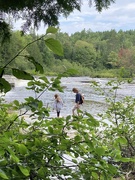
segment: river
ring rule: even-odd
[[[64,89],[64,93],[58,92],[59,91],[52,92],[54,91],[48,91],[44,92],[40,98],[43,102],[45,106],[49,106],[51,110],[50,115],[54,117],[56,114],[52,109],[53,104],[54,100],[54,94],[57,93],[62,97],[64,104],[64,105],[61,111],[61,116],[65,116],[73,114],[72,113],[72,108],[74,104],[75,95],[72,91],[73,86],[74,87],[78,88],[80,92],[84,94],[85,100],[85,101],[82,107],[82,110],[90,113],[95,116],[99,113],[101,113],[105,111],[106,106],[105,97],[93,89],[90,83],[91,81],[95,81],[99,83],[102,87],[102,88],[106,89],[106,88],[105,84],[111,79],[100,78],[80,77],[63,77],[61,80],[61,85],[65,87]],[[16,78],[12,78],[12,81],[15,85],[15,87],[9,92],[5,95],[5,99],[7,102],[11,102],[16,99],[20,101],[20,102],[24,102],[24,98],[31,96],[35,97],[35,93],[31,90],[26,90],[27,82],[29,81],[14,79]],[[119,89],[117,93],[119,98],[121,99],[125,96],[130,96],[135,97],[135,81],[134,81],[130,84],[126,83],[122,85],[121,84],[121,89]],[[11,79],[7,75],[6,78],[7,80],[11,81]]]

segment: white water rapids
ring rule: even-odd
[[[91,87],[90,83],[91,81],[95,81],[99,83],[105,90],[105,85],[110,79],[97,78],[83,77],[65,77],[61,79],[61,85],[64,86],[64,93],[61,93],[57,91],[53,92],[54,91],[48,91],[44,92],[40,98],[43,102],[45,106],[49,106],[51,111],[50,114],[52,116],[56,116],[56,113],[52,110],[52,106],[54,101],[54,94],[57,93],[61,96],[62,100],[63,98],[64,105],[61,111],[61,116],[65,116],[73,114],[72,113],[72,108],[74,104],[75,95],[72,91],[73,86],[74,87],[78,88],[80,92],[84,94],[85,100],[85,101],[81,109],[90,113],[95,116],[97,113],[104,112],[104,111],[106,107],[105,97],[97,92]],[[10,82],[15,84],[15,86],[11,91],[6,94],[5,98],[7,102],[11,102],[15,99],[21,101],[19,102],[24,102],[24,98],[31,96],[35,97],[35,93],[31,90],[26,90],[27,83],[28,81],[23,80],[19,80],[13,77],[12,78],[9,76],[4,77]],[[125,96],[130,96],[135,97],[135,81],[134,81],[130,84],[124,84],[120,87],[122,88],[117,91],[118,97],[118,98],[122,98]]]

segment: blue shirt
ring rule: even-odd
[[[75,103],[79,103],[81,100],[81,94],[79,93],[76,94]]]

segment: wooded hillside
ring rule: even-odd
[[[20,31],[13,32],[11,37],[10,41],[3,44],[0,49],[0,60],[1,58],[0,67],[4,66],[6,62],[7,63],[15,56],[17,52],[29,43],[35,41],[34,43],[27,47],[23,53],[16,58],[11,67],[16,67],[26,71],[34,73],[33,69],[33,65],[22,56],[28,55],[33,57],[36,61],[42,64],[45,70],[46,75],[54,75],[62,72],[69,68],[74,68],[76,72],[75,71],[75,75],[82,76],[88,75],[89,76],[99,76],[97,72],[102,72],[102,74],[106,73],[111,71],[114,76],[121,73],[122,77],[133,77],[135,72],[135,30],[126,31],[122,31],[117,32],[114,30],[102,32],[93,32],[90,30],[86,31],[85,28],[83,31],[74,33],[75,34],[69,35],[66,33],[59,32],[56,37],[61,43],[63,47],[64,51],[64,55],[65,56],[61,57],[52,53],[45,45],[44,40],[36,41],[37,38],[40,38],[40,36],[36,36],[35,32],[32,29],[31,33],[23,36],[22,37]],[[10,74],[10,66],[6,70],[7,74]]]

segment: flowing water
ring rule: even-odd
[[[95,81],[99,83],[102,87],[102,88],[106,89],[105,85],[110,79],[95,78],[85,77],[65,77],[61,79],[61,84],[64,88],[64,93],[61,93],[57,91],[53,92],[48,91],[44,92],[40,98],[43,102],[45,106],[49,106],[51,110],[50,115],[52,116],[56,116],[56,114],[52,109],[53,104],[54,100],[54,94],[57,93],[61,96],[62,100],[63,98],[64,105],[61,111],[61,116],[65,116],[73,114],[72,113],[72,108],[74,104],[75,95],[72,91],[73,86],[74,87],[78,88],[80,92],[84,94],[85,100],[85,101],[81,109],[84,111],[90,112],[91,114],[96,116],[97,113],[101,113],[105,111],[106,106],[105,97],[93,89],[90,83],[91,81]],[[26,90],[27,82],[29,81],[15,79],[8,76],[6,76],[6,79],[15,84],[15,86],[11,91],[6,94],[5,98],[7,102],[11,102],[16,99],[20,101],[20,102],[24,102],[24,98],[31,96],[35,97],[35,93],[31,90]],[[123,84],[117,93],[119,98],[123,98],[125,96],[130,96],[135,97],[135,81],[134,81],[130,84]]]

